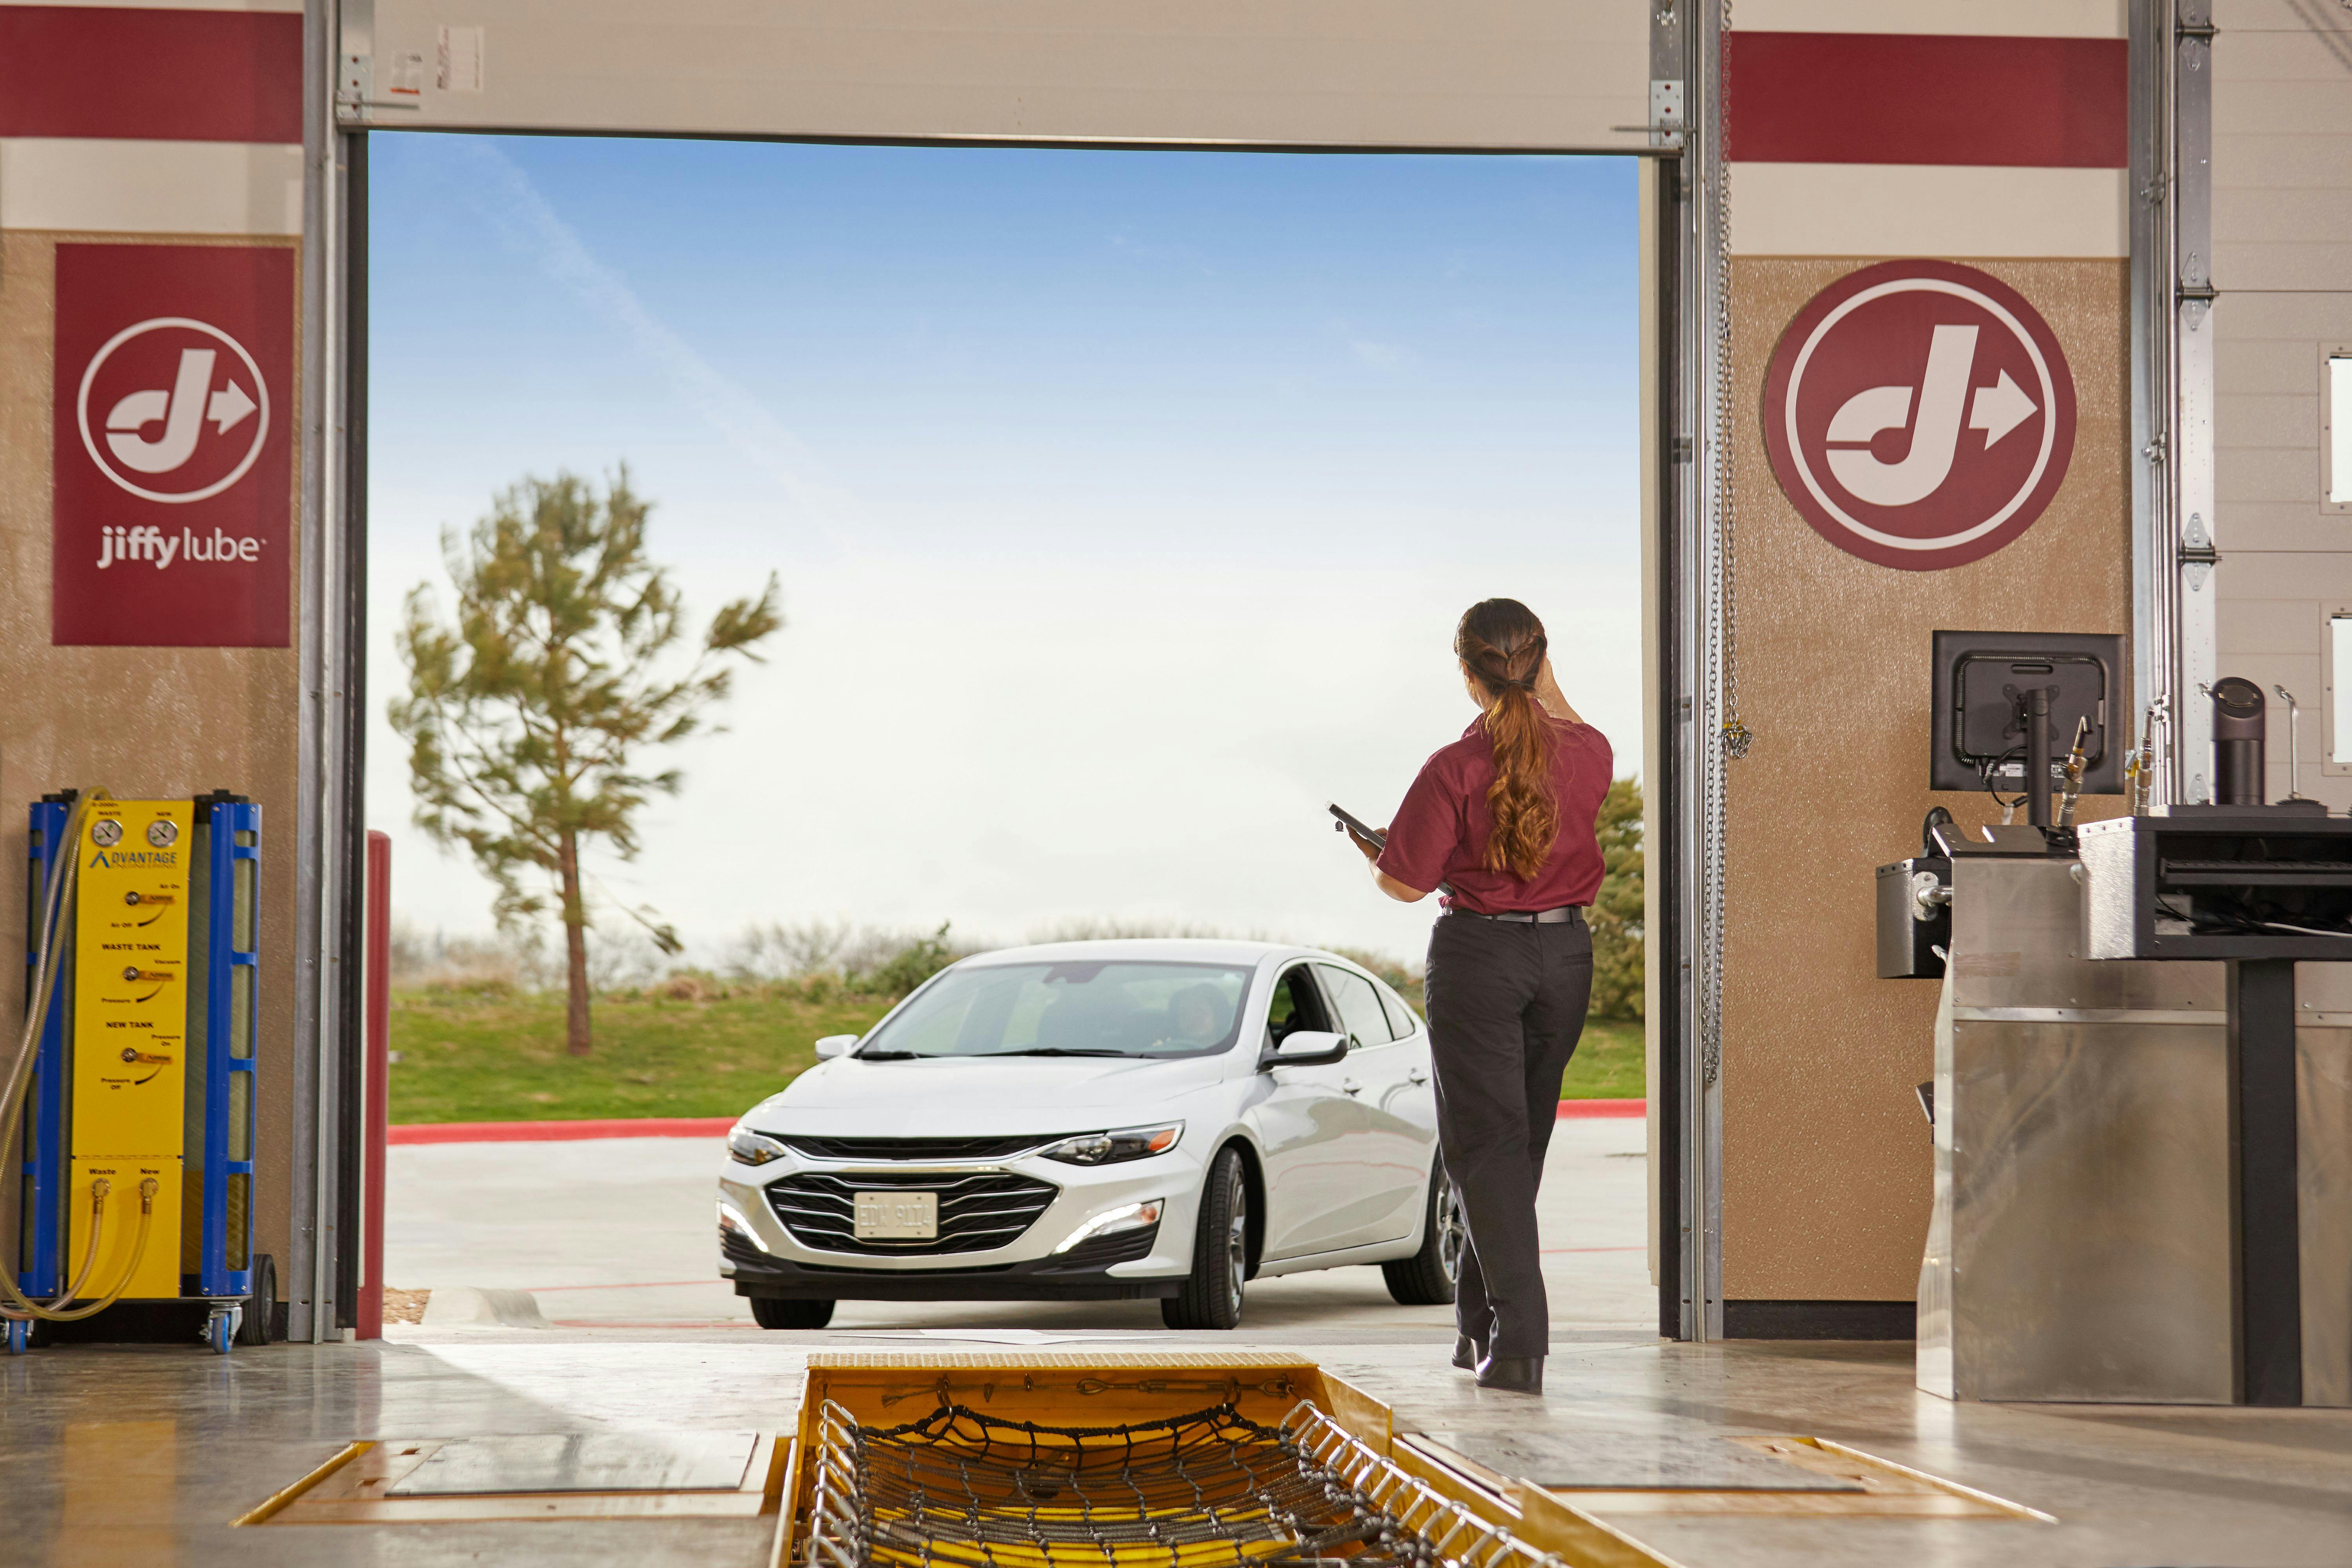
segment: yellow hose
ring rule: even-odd
[[[54,993],[58,969],[57,949],[78,880],[81,828],[89,803],[110,798],[106,790],[93,789],[78,797],[64,831],[63,875],[53,874],[43,909],[34,993],[16,1056],[0,1096],[0,1170],[5,1170],[13,1160],[22,1128],[23,1100],[31,1078],[30,1070]],[[88,1306],[68,1310],[60,1309],[87,1283],[94,1268],[103,1233],[104,1205],[112,1185],[102,1178],[93,1184],[91,1233],[82,1268],[65,1294],[46,1304],[28,1299],[16,1286],[12,1271],[0,1268],[0,1318],[70,1321],[90,1317],[116,1302],[135,1277],[147,1245],[159,1184],[150,1176],[141,1182],[142,1213],[129,1267],[110,1292]]]
[[[136,1276],[150,1237],[154,1200],[159,1191],[159,1183],[152,1176],[142,1178],[140,1185],[141,1215],[130,1261],[112,1289],[90,1304],[68,1310],[36,1307],[38,1317],[50,1321],[75,1321],[90,1317],[114,1304]],[[95,1256],[99,1228],[94,1220],[90,1253]]]

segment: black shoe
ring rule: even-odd
[[[1457,1335],[1456,1344],[1452,1358],[1452,1364],[1458,1369],[1475,1372],[1480,1363],[1486,1359],[1484,1344],[1468,1335]]]
[[[1476,1383],[1479,1387],[1540,1395],[1542,1389],[1543,1356],[1523,1357],[1493,1355],[1480,1362],[1476,1368]]]

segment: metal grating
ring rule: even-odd
[[[865,1256],[926,1256],[993,1250],[1016,1241],[1056,1197],[1059,1188],[1030,1177],[1005,1173],[895,1173],[838,1175],[828,1173],[804,1173],[779,1180],[766,1188],[769,1205],[798,1242],[811,1248]],[[855,1192],[886,1190],[931,1191],[938,1194],[938,1236],[933,1238],[857,1238],[854,1231]]]
[[[961,1405],[943,1405],[921,1421],[887,1428],[864,1427],[839,1404],[827,1401],[820,1417],[807,1560],[811,1568],[1543,1568],[1559,1563],[1405,1476],[1304,1401],[1273,1428],[1243,1416],[1230,1404],[1166,1419],[1106,1427],[1056,1427],[992,1417]]]

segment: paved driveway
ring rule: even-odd
[[[715,1182],[723,1152],[715,1140],[669,1138],[403,1146],[389,1150],[386,1282],[400,1289],[472,1287],[530,1289],[557,1326],[757,1330],[745,1305],[716,1274]],[[1541,1203],[1546,1272],[1556,1327],[1654,1333],[1657,1312],[1646,1257],[1644,1127],[1639,1119],[1572,1119],[1559,1123],[1549,1154]],[[1358,1267],[1255,1282],[1250,1288],[1242,1331],[1255,1342],[1369,1342],[1443,1335],[1451,1309],[1399,1307],[1389,1299],[1377,1267]],[[834,1320],[833,1333],[923,1331],[1163,1331],[1157,1301],[1129,1302],[843,1303]]]

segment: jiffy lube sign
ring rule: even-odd
[[[1984,271],[1944,261],[1885,262],[1851,273],[1820,292],[1797,314],[1776,349],[1768,375],[1764,412],[1768,449],[1782,490],[1814,530],[1843,550],[1886,567],[1937,571],[1984,558],[2024,533],[2050,505],[2069,468],[2075,430],[2075,391],[2055,333],[2024,297]]]
[[[294,511],[292,472],[295,255],[289,247],[66,245],[57,247],[52,640],[56,645],[287,647]]]

